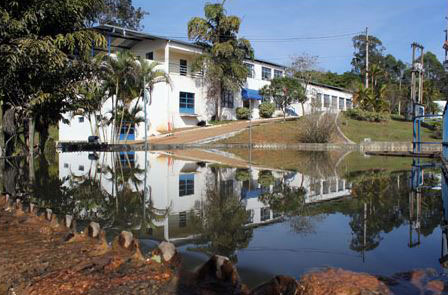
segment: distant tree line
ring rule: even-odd
[[[365,35],[358,35],[353,38],[354,55],[351,62],[352,70],[341,74],[331,72],[320,71],[316,69],[309,69],[304,71],[312,77],[312,81],[332,86],[344,88],[353,91],[355,95],[355,103],[360,107],[366,110],[378,112],[387,112],[399,114],[403,114],[410,100],[411,94],[411,65],[387,53],[382,41],[378,37],[372,36],[369,37],[369,89],[365,89],[363,86],[365,80],[366,42]],[[424,54],[424,102],[427,112],[437,112],[437,106],[433,101],[440,100],[446,100],[448,96],[448,75],[444,70],[443,66],[434,53],[429,51]]]

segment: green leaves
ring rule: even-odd
[[[215,105],[216,117],[219,121],[219,108],[221,95],[223,90],[229,90],[236,91],[243,86],[247,79],[248,71],[244,64],[245,58],[253,58],[254,54],[252,47],[249,41],[245,39],[239,39],[237,36],[241,22],[240,18],[233,16],[227,16],[222,3],[207,3],[204,8],[205,18],[195,17],[190,20],[188,24],[188,33],[189,39],[193,40],[205,50],[202,55],[196,59],[193,65],[193,70],[202,70],[205,74],[205,79],[208,85],[208,96]]]

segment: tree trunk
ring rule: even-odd
[[[216,121],[220,121],[221,119],[221,108],[222,90],[222,86],[220,84],[219,88],[219,91],[218,91],[216,103],[215,108],[215,114],[216,118],[215,119]]]
[[[302,112],[302,116],[305,116],[305,113],[304,104],[305,103],[301,102]]]
[[[286,122],[286,106],[283,106],[283,122]]]
[[[49,136],[48,128],[45,128],[44,126],[43,130],[41,130],[39,138],[39,147],[41,152],[44,152],[46,141],[48,140]]]
[[[34,172],[34,139],[35,123],[34,118],[30,117],[28,122],[29,124],[29,172],[29,180],[31,184],[34,182],[35,175]]]
[[[6,150],[5,145],[5,138],[3,130],[3,104],[4,103],[0,102],[0,157],[6,156],[5,155]]]

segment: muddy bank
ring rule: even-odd
[[[0,294],[15,295],[41,294],[50,295],[111,294],[202,294],[286,295],[291,294],[307,295],[341,294],[448,294],[447,284],[435,271],[425,270],[403,273],[390,277],[379,277],[335,269],[328,269],[304,275],[300,280],[286,276],[276,276],[271,280],[251,290],[241,281],[237,270],[227,257],[214,256],[194,273],[184,272],[181,267],[181,259],[173,245],[169,243],[162,243],[154,250],[146,255],[141,254],[139,243],[130,232],[123,232],[114,239],[112,243],[107,243],[104,233],[97,223],[92,223],[82,232],[74,232],[75,224],[71,216],[56,217],[50,210],[39,210],[33,205],[25,206],[4,196],[0,196]]]

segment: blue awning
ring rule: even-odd
[[[245,100],[262,100],[262,96],[260,95],[258,90],[255,90],[244,88],[242,90],[242,98]]]

